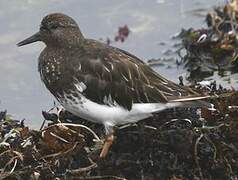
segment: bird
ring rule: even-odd
[[[153,114],[170,108],[181,107],[210,107],[210,103],[204,101],[207,97],[196,92],[188,87],[179,85],[165,78],[151,68],[142,60],[136,56],[124,50],[109,45],[96,40],[85,38],[75,20],[69,16],[61,13],[52,13],[45,16],[41,22],[39,31],[33,35],[17,44],[19,47],[39,41],[41,41],[46,45],[38,59],[38,69],[41,79],[47,88],[67,111],[77,116],[95,123],[103,124],[105,128],[105,142],[100,154],[102,158],[106,156],[114,139],[114,127],[125,124],[134,123],[152,116]]]

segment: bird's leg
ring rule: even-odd
[[[112,134],[108,134],[105,139],[105,141],[102,149],[100,154],[100,158],[103,158],[107,156],[105,155],[107,155],[112,144],[114,139],[114,135]]]
[[[106,125],[105,126],[106,132],[106,136],[104,144],[100,154],[100,158],[102,158],[106,157],[106,156],[108,153],[110,148],[113,143],[114,139],[114,131],[112,126]]]

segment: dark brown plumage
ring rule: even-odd
[[[112,47],[97,41],[89,39],[85,39],[72,19],[60,14],[52,14],[44,18],[41,24],[41,31],[45,31],[62,27],[71,27],[67,33],[63,43],[56,36],[55,41],[51,40],[54,39],[47,34],[42,40],[47,44],[47,48],[41,54],[39,62],[39,69],[42,79],[52,94],[59,98],[63,92],[73,88],[67,82],[77,81],[84,82],[87,88],[83,93],[86,97],[93,101],[101,104],[105,104],[103,100],[106,95],[107,98],[110,94],[113,101],[114,100],[120,105],[129,110],[131,109],[133,103],[148,103],[165,102],[182,97],[187,97],[197,95],[196,93],[187,88],[178,85],[164,78],[153,70],[137,57],[127,52],[117,48]],[[71,39],[73,39],[72,46],[70,49],[69,44]],[[63,44],[65,44],[69,47],[66,50]],[[75,32],[81,36],[79,37],[75,35]],[[56,47],[61,50],[54,51]],[[79,46],[74,47],[74,43],[78,45],[79,43]],[[57,59],[57,61],[52,61],[52,59]]]
[[[111,133],[114,125],[132,122],[136,122],[152,115],[152,113],[173,107],[186,105],[188,101],[190,105],[203,104],[198,100],[206,98],[201,96],[190,89],[186,87],[178,85],[164,78],[135,56],[125,51],[94,40],[84,38],[76,22],[68,16],[60,13],[55,13],[47,16],[42,20],[39,32],[27,39],[19,43],[18,46],[22,46],[37,41],[43,41],[46,45],[39,58],[39,71],[43,82],[49,90],[67,110],[77,115],[94,122],[103,123],[106,128],[107,133]],[[189,102],[195,99],[194,104]]]

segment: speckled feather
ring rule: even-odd
[[[39,70],[42,78],[47,87],[56,97],[60,97],[61,94],[73,89],[75,89],[74,84],[76,83],[83,82],[87,87],[83,93],[84,96],[89,99],[100,104],[105,104],[105,97],[107,98],[111,97],[111,99],[123,107],[129,110],[131,109],[133,103],[164,103],[169,101],[175,99],[193,96],[193,97],[198,95],[188,88],[180,86],[164,78],[154,71],[139,59],[131,55],[127,52],[121,50],[93,40],[85,39],[83,46],[69,50],[64,49],[55,51],[49,48],[45,49],[40,56]]]
[[[199,99],[207,98],[198,94],[186,87],[178,85],[164,78],[135,56],[125,51],[94,40],[84,38],[76,22],[68,16],[58,13],[47,15],[43,20],[40,27],[40,32],[23,41],[18,44],[20,46],[37,41],[43,41],[46,45],[39,58],[39,71],[43,82],[49,90],[67,110],[81,117],[96,122],[105,124],[107,132],[110,132],[112,127],[117,124],[121,124],[131,122],[135,122],[150,116],[155,112],[178,106],[190,105],[208,105]]]

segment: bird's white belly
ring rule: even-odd
[[[71,101],[63,102],[62,104],[66,110],[80,117],[91,121],[96,123],[107,124],[111,126],[113,126],[119,124],[123,124],[128,123],[135,122],[141,119],[143,119],[150,116],[150,114],[146,114],[140,115],[132,113],[132,110],[130,111],[118,105],[112,106],[105,105],[96,103],[85,98],[85,97],[81,96],[81,102],[79,103],[74,103]]]
[[[85,98],[83,95],[80,95],[81,99],[77,102],[73,101],[69,99],[66,100],[61,102],[65,109],[73,114],[85,119],[96,123],[100,123],[106,125],[111,126],[123,124],[136,122],[151,116],[153,112],[156,112],[173,107],[179,106],[181,104],[179,103],[166,103],[168,104],[160,103],[137,103],[132,105],[132,109],[130,111],[122,107],[117,104],[111,106],[100,104],[97,103]]]

